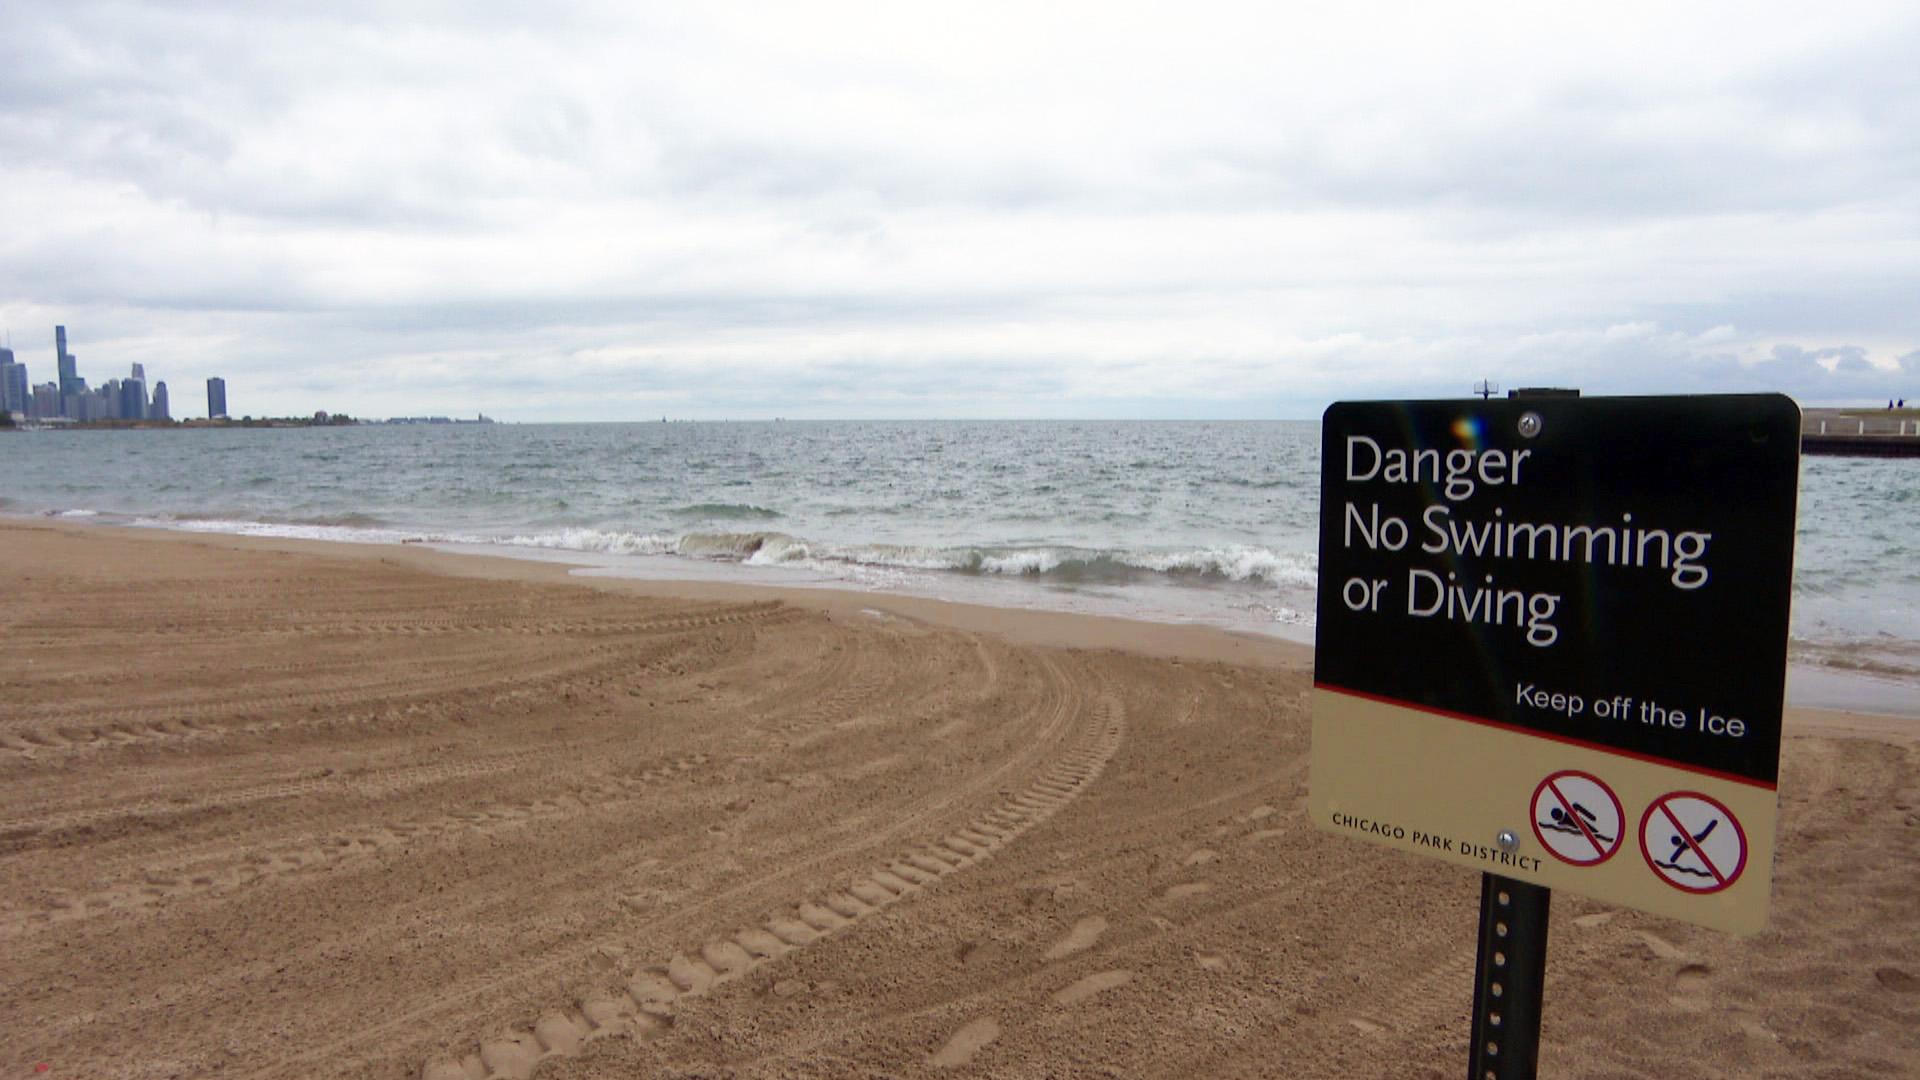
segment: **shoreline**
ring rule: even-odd
[[[578,553],[533,549],[524,557],[474,545],[366,542],[211,533],[110,522],[0,517],[0,529],[17,527],[75,534],[105,531],[155,542],[285,552],[331,558],[365,559],[420,569],[447,576],[534,583],[566,584],[637,596],[702,601],[776,599],[833,617],[850,618],[871,610],[915,624],[995,634],[1015,644],[1128,652],[1157,658],[1251,664],[1283,671],[1310,671],[1312,664],[1312,645],[1282,637],[1201,624],[1165,623],[1110,615],[974,603],[902,593],[854,590],[839,584],[772,584],[691,577],[651,578],[598,572],[601,568]]]
[[[477,545],[425,542],[390,543],[241,535],[109,522],[0,515],[0,528],[15,526],[79,532],[101,529],[174,541],[339,557],[348,553],[452,575],[519,581],[568,583],[641,596],[704,601],[770,598],[845,619],[871,611],[917,624],[995,634],[1016,645],[1113,650],[1157,658],[1249,664],[1280,670],[1312,672],[1312,640],[1207,623],[1173,623],[1109,613],[1090,613],[967,601],[875,589],[862,591],[835,580],[782,584],[721,579],[730,566],[711,576],[697,572],[680,576],[642,577],[579,552],[528,548],[522,553]],[[1800,663],[1789,657],[1785,712],[1847,717],[1899,721],[1920,720],[1920,687],[1846,667]]]

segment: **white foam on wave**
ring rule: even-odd
[[[1180,623],[1201,622],[1273,633],[1309,642],[1311,635],[1311,555],[1227,547],[1158,553],[1090,550],[1067,546],[993,547],[866,544],[835,546],[776,532],[661,533],[604,528],[575,527],[507,534],[414,531],[389,526],[183,518],[159,516],[135,519],[131,524],[193,532],[353,543],[427,543],[465,550],[488,549],[529,559],[555,558],[588,564],[587,573],[730,581],[729,573],[788,586],[814,586],[890,592],[978,604],[1079,612]],[[1236,584],[1236,588],[1196,589],[1179,584],[1182,577]],[[579,560],[567,560],[563,552],[579,552]],[[645,564],[646,559],[682,560]]]
[[[1189,572],[1215,575],[1235,582],[1264,581],[1279,585],[1314,586],[1317,582],[1317,556],[1310,553],[1286,553],[1263,547],[1235,545],[1163,554],[1130,554],[1119,557],[1128,565],[1163,573]]]
[[[1223,546],[1159,552],[1090,550],[1053,546],[1009,549],[872,544],[832,545],[775,532],[664,533],[576,527],[541,532],[495,535],[430,532],[378,526],[215,519],[142,518],[136,524],[231,535],[367,543],[457,543],[627,556],[672,556],[766,567],[802,568],[830,574],[856,572],[866,569],[951,572],[1022,578],[1060,578],[1077,581],[1127,579],[1132,572],[1173,577],[1196,576],[1241,584],[1266,584],[1286,590],[1314,588],[1316,556],[1247,545]],[[70,516],[93,516],[93,511],[66,511]]]
[[[851,545],[832,551],[836,558],[859,565],[914,570],[944,571],[969,569],[969,548],[959,551],[907,545]]]
[[[978,569],[987,573],[1010,575],[1042,575],[1057,571],[1070,560],[1057,550],[1049,549],[1033,549],[998,555],[983,555],[978,558]]]
[[[1173,576],[1196,575],[1238,583],[1262,583],[1289,588],[1314,586],[1317,560],[1313,553],[1291,553],[1258,546],[1222,546],[1166,552],[1088,550],[1054,546],[1023,548],[957,547],[869,544],[836,545],[811,541],[779,532],[723,533],[690,533],[674,539],[650,534],[627,547],[589,530],[570,530],[567,539],[538,539],[534,546],[558,546],[597,551],[625,551],[738,561],[757,566],[798,566],[825,571],[848,566],[927,571],[953,571],[1016,577],[1064,576],[1078,579],[1124,577],[1131,571]]]
[[[133,521],[135,525],[194,532],[270,538],[313,540],[332,542],[366,543],[472,542],[473,538],[398,529],[360,526],[282,523],[240,520],[140,518]]]
[[[627,555],[677,554],[677,539],[656,534],[601,530],[588,528],[568,528],[557,532],[521,535],[498,539],[474,538],[473,542],[489,543],[520,547]]]

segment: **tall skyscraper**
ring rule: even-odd
[[[159,420],[171,420],[168,391],[166,382],[162,380],[155,383],[148,415],[150,419]]]
[[[66,329],[63,325],[56,325],[56,358],[60,391],[62,395],[78,393],[77,358],[68,353]]]
[[[226,398],[226,385],[224,379],[219,377],[211,377],[207,381],[208,418],[224,418],[228,417]]]

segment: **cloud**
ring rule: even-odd
[[[1834,3],[1811,23],[1787,8],[1632,5],[1600,12],[1391,6],[1307,12],[1269,5],[970,7],[942,12],[837,4],[642,11],[588,4],[551,15],[505,5],[185,5],[15,4],[0,24],[0,321],[41,338],[63,321],[103,364],[138,359],[198,378],[221,371],[265,411],[486,411],[513,418],[619,418],[670,400],[682,414],[1313,414],[1332,396],[1461,392],[1476,378],[1560,380],[1590,387],[1734,389],[1773,377],[1821,400],[1896,396],[1919,338],[1920,20],[1903,5]]]

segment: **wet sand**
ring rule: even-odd
[[[1305,1076],[1456,1077],[1466,1054],[1477,875],[1329,837],[1304,820],[1310,653],[1288,643],[1208,631],[861,594],[569,578],[562,567],[429,552],[7,522],[0,545],[0,1077],[377,1077]],[[1577,1077],[1895,1076],[1920,1074],[1920,730],[1901,718],[1795,709],[1787,719],[1773,916],[1765,932],[1743,940],[1561,894],[1554,905],[1541,1073]]]

